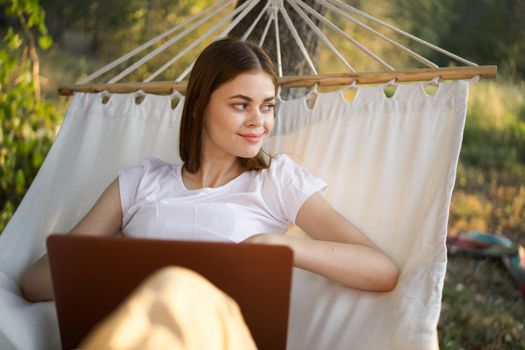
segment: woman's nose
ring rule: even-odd
[[[259,126],[263,124],[263,118],[262,113],[258,110],[256,110],[252,113],[251,113],[250,117],[247,123],[248,126]]]

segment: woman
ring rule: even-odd
[[[230,39],[225,39],[213,43],[205,49],[197,59],[188,83],[180,130],[180,154],[183,164],[170,164],[154,158],[148,159],[142,165],[121,170],[118,176],[103,193],[94,206],[70,233],[92,235],[111,235],[120,230],[130,236],[182,239],[232,241],[242,243],[257,243],[289,246],[294,252],[294,266],[323,275],[351,288],[373,291],[388,292],[396,286],[398,275],[396,264],[351,223],[330,206],[320,193],[326,186],[323,180],[314,177],[284,154],[267,157],[261,147],[274,126],[274,108],[276,100],[277,79],[268,56],[257,45]],[[43,256],[23,274],[21,288],[27,300],[38,301],[53,299],[53,294],[47,256]],[[283,234],[289,226],[295,223],[313,239],[294,237]]]

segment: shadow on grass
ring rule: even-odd
[[[525,349],[525,299],[500,258],[477,258],[463,254],[449,255],[443,293],[442,308],[438,328],[440,349]],[[452,199],[449,221],[449,235],[453,236],[469,230],[477,230],[504,235],[517,244],[525,245],[525,165],[516,162],[512,168],[487,168],[459,165],[454,193]]]
[[[475,258],[463,255],[449,256],[443,295],[441,316],[438,327],[440,349],[525,349],[525,300],[500,260],[492,258]]]

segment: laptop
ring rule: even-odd
[[[75,348],[100,321],[114,310],[143,280],[162,267],[173,265],[189,268],[200,274],[235,300],[239,306],[258,349],[286,349],[293,257],[292,251],[289,247],[257,244],[243,244],[111,237],[53,234],[48,237],[47,244],[62,345],[64,349]]]

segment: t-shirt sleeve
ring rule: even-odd
[[[155,195],[159,188],[157,176],[161,174],[163,170],[168,172],[169,168],[168,163],[156,158],[151,157],[144,160],[142,164],[121,169],[118,173],[120,197],[123,215],[123,228],[126,224],[130,217],[130,209],[134,204],[136,202],[144,197],[149,198],[148,195]]]
[[[125,215],[129,209],[136,198],[140,181],[143,176],[144,172],[144,165],[135,165],[137,166],[132,166],[119,170],[118,174],[119,182],[120,199],[123,213],[125,217]]]
[[[293,161],[290,157],[285,154],[274,156],[272,167],[271,176],[274,183],[274,187],[277,192],[277,197],[279,201],[280,210],[286,221],[290,224],[295,224],[296,217],[300,209],[306,200],[313,194],[319,191],[324,191],[328,185],[322,178],[314,176],[306,169]]]

